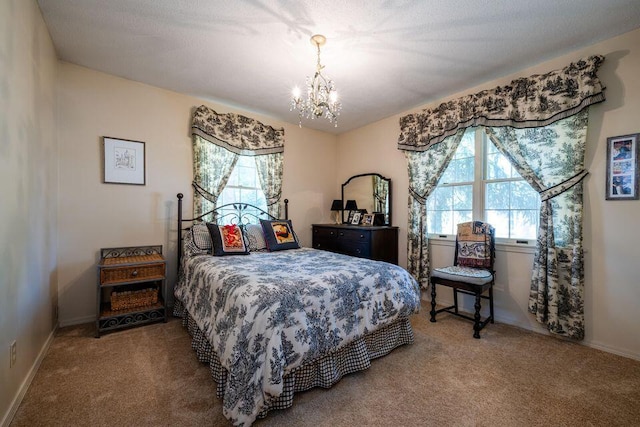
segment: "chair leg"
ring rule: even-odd
[[[436,285],[433,281],[431,284],[431,302],[430,321],[432,322],[436,322]]]
[[[492,285],[489,289],[489,294],[490,310],[491,322],[493,325],[494,321],[494,308],[493,293],[493,289]]]
[[[477,339],[481,338],[480,337],[480,333],[479,332],[481,328],[480,320],[481,320],[480,312],[481,308],[481,298],[480,293],[476,292],[475,297],[475,302],[474,306],[475,310],[474,319],[474,332],[473,337]]]

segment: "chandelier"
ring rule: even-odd
[[[326,43],[326,37],[318,34],[311,37],[311,44],[316,46],[317,50],[317,62],[316,71],[313,78],[306,77],[306,99],[301,98],[300,88],[294,87],[290,111],[298,110],[299,114],[299,125],[301,126],[303,117],[312,119],[319,118],[323,116],[337,128],[337,117],[342,107],[338,99],[334,82],[321,73],[324,66],[322,66],[320,60],[320,47]]]

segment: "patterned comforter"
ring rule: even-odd
[[[297,367],[315,360],[359,337],[418,311],[420,302],[418,283],[402,268],[391,264],[363,259],[307,248],[274,252],[253,252],[249,255],[217,257],[202,254],[183,259],[183,273],[174,294],[183,304],[210,342],[222,365],[229,373],[223,400],[224,415],[236,425],[250,425],[269,401],[282,393],[284,376]]]

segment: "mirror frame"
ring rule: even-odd
[[[347,184],[352,180],[356,178],[370,176],[378,176],[382,180],[387,181],[388,185],[388,221],[383,225],[388,226],[392,226],[392,184],[390,178],[385,177],[378,173],[364,173],[349,177],[342,185],[341,190],[341,198],[344,206],[346,202],[344,195],[344,189]],[[345,211],[343,208],[342,213],[342,223],[345,224]]]

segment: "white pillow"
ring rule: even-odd
[[[263,232],[262,226],[258,224],[248,224],[244,227],[247,238],[250,252],[266,251],[267,247]]]

